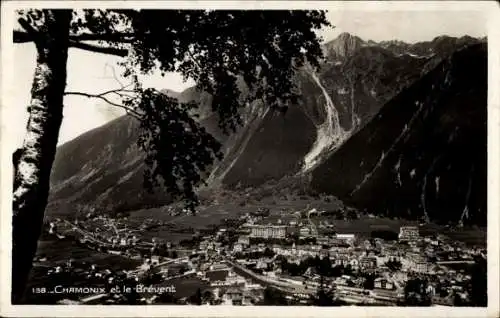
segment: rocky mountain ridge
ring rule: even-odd
[[[476,44],[458,51],[386,104],[372,121],[343,144],[344,145],[312,173],[311,186],[319,192],[333,194],[342,200],[362,209],[384,215],[437,220],[444,222],[451,221],[455,223],[486,223],[487,111],[487,50],[485,44]]]

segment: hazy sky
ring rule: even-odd
[[[396,39],[411,43],[431,40],[435,37],[440,35],[461,36],[466,34],[471,36],[480,37],[487,35],[487,30],[486,19],[484,11],[378,11],[365,12],[365,11],[338,10],[332,10],[327,13],[327,19],[336,27],[332,30],[327,28],[320,33],[326,41],[332,40],[342,32],[348,32],[356,35],[365,40],[370,40],[379,41]]]
[[[120,83],[113,77],[113,68],[123,85],[129,83],[120,76],[122,69],[115,64],[122,58],[102,54],[98,54],[71,48],[68,55],[68,62],[67,66],[68,74],[66,91],[81,92],[95,94],[120,87]],[[123,110],[96,99],[90,99],[85,97],[68,95],[64,99],[64,117],[59,138],[59,144],[72,139],[86,131],[99,126],[119,116],[124,114]],[[28,115],[25,110],[30,101],[30,93],[36,60],[36,51],[33,43],[15,44],[14,49],[14,67],[13,82],[17,84],[11,88],[19,104],[13,105],[5,105],[15,112],[16,122],[23,123],[27,121]],[[141,82],[147,87],[153,87],[159,89],[168,88],[177,91],[181,91],[195,83],[191,82],[184,83],[180,74],[171,73],[164,77],[158,75],[144,77]],[[24,136],[25,126],[21,124],[10,127],[13,131],[9,135],[18,137],[20,145]]]
[[[377,11],[368,12],[347,10],[330,10],[328,14],[329,21],[337,28],[320,31],[321,35],[328,41],[335,38],[340,32],[349,32],[366,40],[371,39],[375,41],[397,39],[410,42],[430,40],[439,35],[445,34],[455,36],[469,35],[474,36],[483,36],[487,35],[486,19],[483,12],[461,11]],[[9,118],[8,122],[3,122],[6,126],[4,132],[14,140],[17,146],[21,146],[27,119],[26,107],[30,100],[30,91],[35,63],[35,49],[33,44],[15,44],[12,53],[14,73],[9,93],[13,94],[15,103],[4,105],[4,118]],[[119,85],[112,77],[110,65],[115,65],[119,58],[75,49],[69,49],[67,91],[75,91],[96,93],[115,88]],[[59,144],[72,139],[82,133],[105,123],[123,113],[119,110],[95,100],[77,96],[69,96],[65,98],[64,118],[60,133]],[[178,74],[169,74],[165,77],[155,76],[144,78],[144,85],[160,89],[168,88],[179,92],[192,85],[192,82],[184,83]],[[118,73],[121,69],[115,68]]]

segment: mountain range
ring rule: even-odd
[[[224,159],[216,164],[210,172],[208,188],[237,190],[256,189],[271,182],[280,188],[296,179],[307,180],[308,192],[334,195],[354,207],[374,213],[440,221],[484,223],[486,215],[486,97],[487,59],[486,40],[466,36],[459,38],[440,36],[431,41],[410,44],[399,41],[373,42],[343,32],[334,40],[323,45],[325,60],[318,73],[306,67],[298,71],[294,79],[302,97],[284,113],[274,112],[260,102],[255,102],[243,111],[244,123],[236,133],[226,136],[219,127],[217,114],[211,112],[211,96],[192,87],[180,93],[164,91],[182,101],[197,102],[200,123],[223,144]],[[142,188],[143,154],[136,145],[139,124],[133,117],[121,117],[58,147],[52,174],[48,213],[77,213],[90,206],[107,212],[160,206],[171,202],[170,195],[160,190],[150,195]]]

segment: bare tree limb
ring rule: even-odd
[[[128,51],[129,50],[110,47],[105,47],[92,44],[85,43],[74,41],[71,40],[69,46],[72,47],[81,49],[98,53],[102,53],[112,55],[123,57],[127,56],[128,55]]]
[[[77,35],[70,35],[70,39],[77,41],[103,41],[119,43],[134,43],[134,33],[122,33],[114,32],[116,33],[98,34],[88,33],[84,33]]]
[[[28,21],[23,18],[19,18],[18,21],[21,26],[27,31],[27,35],[33,38],[36,38],[38,31],[36,31],[33,27]]]
[[[108,54],[123,57],[128,56],[128,50],[115,48],[80,42],[81,41],[103,41],[119,43],[129,43],[133,42],[132,34],[128,33],[120,34],[90,34],[70,35],[70,47],[72,47],[94,52]],[[21,18],[17,21],[27,32],[15,30],[13,32],[13,43],[23,43],[34,42],[38,47],[39,39],[38,33],[25,19]]]
[[[197,67],[201,70],[203,69],[196,59],[194,57],[190,51],[189,49],[186,51],[189,56],[190,57],[192,62],[196,64]]]
[[[34,41],[32,36],[31,36],[26,32],[15,30],[13,32],[13,42],[16,43],[23,43],[32,42]],[[20,21],[18,22],[22,25]],[[19,20],[21,20],[20,18]]]
[[[133,84],[129,84],[127,85],[117,89],[113,89],[111,90],[105,91],[99,94],[94,94],[97,96],[102,96],[113,93],[119,94],[120,92],[135,93],[136,93],[136,91],[130,90],[126,90],[125,88],[130,86]]]
[[[74,35],[70,35],[70,40],[75,41],[104,41],[118,43],[132,43],[134,40],[134,35],[131,33],[120,33],[98,34],[94,34],[84,33],[82,34]],[[19,21],[21,25],[27,32],[16,30],[13,31],[13,43],[25,43],[34,41],[34,37],[24,25]]]
[[[110,68],[112,72],[112,77],[119,85],[120,83],[121,88],[124,88],[132,85],[134,83],[132,83],[128,85],[124,85],[119,79],[116,74],[115,69],[113,66],[106,62],[105,67]]]
[[[112,90],[114,91],[109,91],[99,94],[91,94],[80,92],[65,92],[64,95],[70,95],[83,96],[89,98],[93,98],[100,99],[112,106],[118,107],[124,109],[128,115],[131,115],[136,118],[140,120],[142,120],[142,114],[141,114],[135,110],[127,106],[110,101],[105,95],[110,93],[114,93],[118,90]]]
[[[22,32],[24,33],[29,37],[30,37],[35,44],[38,50],[40,51],[41,45],[41,37],[39,33],[28,21],[23,18],[18,18],[18,23],[28,32]]]

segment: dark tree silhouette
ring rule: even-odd
[[[189,303],[193,304],[194,305],[201,305],[202,303],[202,295],[201,290],[199,287],[194,294],[189,298]]]
[[[178,258],[178,254],[177,251],[173,250],[171,256],[171,257],[175,259],[176,258]]]
[[[205,290],[202,294],[202,303],[206,303],[213,304],[215,297],[212,291],[208,290]]]
[[[432,302],[431,296],[427,292],[428,283],[427,280],[418,278],[408,280],[405,286],[404,291],[405,300],[404,303],[407,306],[431,306]]]
[[[363,284],[363,288],[366,289],[373,290],[375,286],[375,278],[376,278],[374,274],[367,274],[365,278],[365,280]]]
[[[275,306],[288,305],[288,302],[283,293],[277,289],[270,287],[266,287],[264,291],[263,300],[263,305],[270,306]]]
[[[316,294],[311,296],[313,305],[318,306],[340,306],[344,304],[340,299],[336,298],[334,289],[326,285],[325,280],[323,274],[320,277],[320,285],[318,289]]]
[[[401,269],[402,265],[400,261],[395,259],[392,259],[385,263],[385,265],[392,271],[397,271]]]
[[[322,52],[314,30],[329,25],[322,11],[224,11],[198,10],[79,10],[18,10],[18,21],[22,29],[13,30],[14,43],[34,42],[37,50],[37,65],[35,70],[26,136],[17,162],[13,200],[13,248],[12,303],[21,303],[40,234],[50,186],[49,181],[62,119],[64,94],[105,100],[113,107],[121,108],[141,122],[138,144],[146,153],[145,185],[149,188],[160,185],[164,187],[174,196],[185,199],[189,208],[193,209],[198,202],[195,193],[196,187],[202,184],[208,167],[221,157],[220,144],[193,119],[192,111],[197,105],[180,103],[152,89],[144,89],[138,81],[138,75],[158,70],[162,72],[177,72],[195,81],[197,88],[210,94],[212,98],[212,107],[219,115],[221,127],[227,132],[234,131],[241,122],[240,111],[242,107],[256,106],[282,110],[297,100],[293,79],[294,71],[307,63],[318,69]],[[123,57],[122,68],[130,83],[115,90],[94,94],[82,92],[65,92],[68,51],[70,47]],[[110,101],[109,95],[121,95],[121,104]]]
[[[486,307],[488,302],[487,299],[488,298],[487,291],[487,261],[483,257],[477,256],[471,272],[471,283],[470,288],[471,306],[475,306]]]

